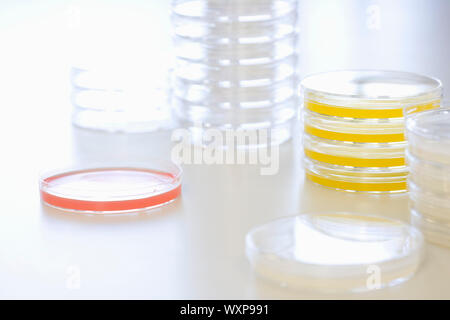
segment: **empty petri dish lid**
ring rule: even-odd
[[[409,152],[418,158],[443,164],[450,165],[450,108],[441,108],[422,112],[409,117],[406,122],[407,133],[407,137],[409,145]]]
[[[347,70],[321,73],[309,76],[302,81],[302,89],[313,93],[333,96],[336,98],[342,97],[347,98],[364,99],[387,100],[418,97],[423,95],[435,93],[440,94],[442,89],[442,85],[440,81],[436,79],[421,75],[407,72],[395,71],[359,70]]]
[[[181,179],[182,171],[180,167],[174,163],[162,161],[156,161],[152,163],[133,165],[114,164],[98,166],[76,167],[48,172],[42,175],[40,179],[40,193],[42,201],[47,205],[70,211],[101,214],[129,212],[153,208],[170,202],[179,196],[181,192]]]
[[[405,223],[381,217],[348,213],[318,213],[282,218],[250,230],[246,238],[246,250],[247,256],[255,272],[261,277],[281,285],[297,289],[329,292],[368,291],[398,284],[412,277],[420,264],[424,242],[422,234],[415,228]]]

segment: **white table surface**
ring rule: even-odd
[[[260,176],[258,166],[246,165],[194,165],[184,166],[183,192],[180,198],[167,206],[148,214],[105,217],[70,215],[40,205],[37,180],[40,170],[61,165],[69,161],[83,162],[108,158],[123,158],[143,161],[155,153],[168,158],[171,149],[170,132],[151,134],[109,134],[70,127],[70,106],[67,101],[69,87],[63,80],[68,70],[51,66],[60,53],[43,49],[46,44],[54,44],[53,29],[43,23],[33,34],[30,26],[16,25],[0,29],[0,36],[6,50],[0,50],[0,104],[2,108],[0,138],[2,150],[0,191],[2,203],[0,213],[0,298],[83,298],[214,299],[218,298],[249,299],[371,298],[392,299],[426,298],[433,299],[450,298],[450,250],[428,244],[424,262],[413,279],[399,286],[357,295],[325,295],[290,291],[265,282],[255,277],[245,257],[244,238],[249,228],[277,217],[305,212],[332,211],[346,211],[377,214],[407,220],[409,215],[407,195],[379,196],[345,193],[321,187],[304,180],[301,164],[301,147],[297,132],[294,139],[280,146],[280,172],[273,176]],[[80,289],[67,286],[72,270],[80,271]],[[45,38],[39,37],[41,29],[49,32]]]
[[[161,155],[171,149],[164,144],[164,134],[108,134],[71,128],[62,131],[56,119],[31,119],[23,125],[41,132],[13,140],[8,146],[11,150],[2,171],[3,208],[0,220],[0,296],[4,298],[216,298],[412,298],[450,298],[450,250],[428,245],[426,259],[414,278],[400,286],[360,295],[317,295],[289,291],[264,282],[254,276],[244,254],[244,237],[249,228],[277,217],[305,212],[334,211],[348,211],[362,213],[372,213],[403,219],[408,219],[407,196],[372,196],[339,192],[318,186],[304,180],[299,153],[300,144],[295,139],[280,148],[280,172],[273,176],[261,176],[257,165],[184,165],[183,193],[180,198],[167,206],[146,214],[119,216],[82,216],[69,214],[40,205],[37,182],[38,168],[62,159],[65,151],[80,162],[101,158],[119,152],[143,161],[158,149]],[[80,289],[71,288],[68,282],[74,268],[80,272]],[[9,133],[1,131],[4,137]]]

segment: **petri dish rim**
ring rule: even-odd
[[[175,180],[179,180],[182,176],[183,171],[180,165],[173,163],[173,168],[177,171],[174,173],[169,172],[163,169],[162,170],[153,168],[142,164],[118,164],[94,165],[84,166],[80,165],[74,166],[68,166],[56,169],[46,170],[41,171],[39,175],[39,184],[42,186],[48,186],[49,179],[53,180],[65,176],[78,173],[85,172],[101,170],[107,170],[122,169],[132,171],[145,171],[149,172],[158,173],[171,176]],[[156,186],[163,185],[164,183],[153,184]],[[139,195],[140,193],[135,194]]]
[[[107,214],[135,212],[141,210],[146,210],[160,206],[173,201],[178,197],[181,190],[181,183],[183,172],[182,168],[177,164],[170,161],[154,160],[143,163],[109,163],[85,165],[73,165],[55,169],[42,171],[39,177],[39,189],[41,196],[41,201],[48,206],[57,208],[66,211],[82,213]],[[147,173],[170,177],[170,182],[161,182],[151,184],[151,188],[156,188],[162,186],[170,186],[166,189],[156,193],[149,192],[150,185],[145,185],[138,187],[134,186],[128,189],[123,188],[123,194],[108,196],[108,199],[90,199],[83,196],[70,195],[70,191],[75,193],[84,190],[78,187],[63,187],[67,192],[61,193],[49,190],[51,181],[67,176],[91,172],[104,172],[109,170],[132,171],[143,173]],[[110,209],[106,210],[94,209],[80,209],[79,206],[73,207],[68,207],[56,205],[43,199],[44,195],[61,199],[64,201],[69,201],[81,203],[90,203],[89,207],[98,205],[103,208],[105,206],[109,209],[114,203],[118,203],[126,209]],[[136,206],[129,208],[126,206],[139,201],[143,201],[156,203],[148,206]],[[156,198],[160,196],[168,196],[162,201],[158,202]],[[168,195],[175,191],[173,198]]]
[[[415,162],[416,164],[425,165],[431,166],[434,169],[442,170],[444,169],[448,169],[449,165],[445,163],[440,162],[433,160],[423,158],[416,155],[409,150],[405,150],[405,158],[407,162],[411,162]],[[408,163],[408,167],[409,167],[409,163]]]
[[[431,191],[427,191],[422,188],[412,181],[408,181],[409,193],[409,200],[416,202],[420,202],[432,205],[435,207],[445,208],[450,210],[450,200],[444,196],[442,196]],[[449,219],[450,222],[450,216]]]
[[[267,228],[268,225],[290,220],[303,216],[337,215],[351,216],[368,218],[377,219],[388,222],[392,224],[408,228],[410,234],[417,238],[418,245],[414,251],[408,251],[409,254],[403,253],[394,258],[382,260],[370,263],[371,264],[386,264],[395,263],[411,256],[411,252],[416,252],[422,255],[422,250],[424,250],[424,239],[422,234],[419,229],[403,221],[384,217],[372,214],[364,214],[344,212],[318,212],[316,213],[305,213],[278,218],[260,225],[254,227],[249,230],[245,238],[246,249],[251,249],[260,254],[268,253],[267,251],[261,250],[254,242],[252,238],[253,234],[262,229]],[[348,269],[354,267],[358,268],[362,265],[366,265],[368,263],[356,264],[326,264],[310,263],[301,261],[296,263],[306,266],[322,269]],[[289,259],[277,256],[278,259],[285,261],[290,261]]]
[[[419,98],[428,94],[438,93],[440,94],[443,86],[441,80],[435,78],[411,72],[391,70],[350,69],[348,70],[338,70],[326,72],[322,72],[309,75],[302,80],[300,86],[302,91],[325,96],[339,100],[340,99],[346,99],[371,102],[393,102],[404,99],[410,99]],[[412,79],[420,79],[426,81],[432,82],[433,86],[416,94],[392,96],[388,97],[383,95],[365,96],[349,93],[343,93],[333,92],[322,89],[314,88],[314,86],[308,84],[308,82],[320,80],[320,78],[325,78],[331,75],[348,74],[359,74],[368,76],[372,74],[384,75],[388,79],[387,75],[395,76],[406,79],[409,77]]]
[[[418,211],[412,208],[411,213],[411,222],[415,227],[420,228],[423,232],[424,238],[429,242],[435,245],[450,249],[450,239],[449,235],[450,227],[447,225],[439,223],[438,220],[425,216]]]
[[[425,119],[427,117],[431,117],[439,115],[443,113],[450,115],[450,107],[442,107],[431,110],[429,110],[417,113],[407,117],[406,122],[407,136],[412,135],[416,135],[429,140],[435,141],[442,140],[450,142],[450,136],[444,137],[437,135],[428,133],[426,128],[419,126],[418,121]],[[450,133],[450,128],[449,131]]]

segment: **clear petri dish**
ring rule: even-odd
[[[434,244],[450,248],[450,224],[448,221],[444,222],[439,220],[434,219],[433,217],[429,217],[422,214],[418,211],[413,206],[411,212],[411,221],[412,225],[420,229],[423,233],[427,241]]]
[[[397,167],[401,167],[405,166],[405,157],[404,155],[405,143],[391,144],[357,143],[349,143],[341,141],[331,140],[321,138],[307,134],[304,134],[303,139],[304,154],[310,159],[323,162],[324,163],[352,167],[377,167],[382,168]]]
[[[390,120],[382,119],[353,119],[341,118],[317,114],[307,110],[304,114],[304,129],[306,133],[319,137],[330,140],[350,142],[361,143],[396,143],[405,141],[403,118]]]
[[[409,153],[418,158],[443,164],[450,166],[450,108],[438,108],[440,109],[431,110],[414,115],[409,117],[406,122],[407,136],[409,147]]]
[[[409,182],[418,186],[422,189],[432,193],[440,195],[444,198],[450,198],[450,164],[444,164],[424,159],[413,155],[407,150],[406,153],[408,166],[410,173],[408,178]]]
[[[258,130],[270,130],[269,142],[254,144],[244,143],[240,146],[257,147],[281,144],[290,139],[293,131],[298,107],[298,93],[297,56],[296,47],[298,35],[297,20],[297,0],[266,0],[262,1],[246,0],[214,1],[192,0],[174,0],[172,6],[172,19],[175,59],[173,95],[173,113],[182,126],[186,127],[190,130],[192,145],[207,146],[207,129],[213,128],[223,132],[231,129],[256,134]]]
[[[421,110],[426,109],[426,105],[440,100],[442,93],[442,84],[440,80],[413,73],[397,71],[365,70],[347,70],[321,73],[307,77],[302,82],[302,88],[305,94],[305,98],[315,97],[319,99],[319,103],[329,103],[333,106],[342,106],[341,111],[337,108],[328,111],[347,112],[345,117],[354,118],[395,118],[403,116],[402,109],[408,106],[413,106],[418,103],[424,106]],[[337,116],[345,116],[342,114],[333,114]]]
[[[382,217],[349,213],[318,213],[314,214],[306,214],[278,219],[250,230],[246,238],[246,253],[252,267],[259,276],[282,286],[309,291],[340,292],[361,292],[396,285],[411,278],[418,268],[422,258],[423,247],[423,237],[417,229],[405,223]]]
[[[306,178],[315,183],[320,185],[339,190],[351,192],[380,193],[400,193],[407,191],[407,177],[408,173],[404,167],[389,168],[375,167],[352,167],[330,164],[310,159],[306,156],[304,163]]]
[[[105,62],[103,66],[102,63],[73,65],[71,72],[71,101],[73,106],[72,123],[77,127],[110,132],[138,133],[162,131],[172,129],[175,125],[171,117],[170,99],[171,91],[169,84],[172,70],[163,70],[157,73],[154,68],[148,69],[140,65],[137,69],[123,62],[124,67],[118,67],[117,63]]]
[[[410,170],[408,181],[412,223],[421,229],[428,241],[440,245],[450,247],[450,131],[450,108],[440,108],[410,116],[406,122],[408,145],[407,160]]]
[[[89,213],[102,214],[131,212],[151,209],[169,203],[178,197],[181,192],[181,185],[182,171],[180,167],[170,162],[161,161],[144,165],[131,165],[115,164],[98,166],[76,167],[48,172],[42,175],[40,179],[40,193],[42,202],[50,206],[65,210],[81,213]]]
[[[450,224],[450,193],[436,193],[429,190],[421,187],[410,180],[409,179],[408,185],[411,209],[425,217],[429,218],[441,224]]]

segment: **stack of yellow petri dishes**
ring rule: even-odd
[[[411,208],[411,219],[413,224],[421,229],[428,241],[450,247],[450,108],[441,108],[418,114],[408,118],[406,122],[408,143],[407,160],[410,170],[408,182]]]
[[[337,71],[313,75],[304,79],[301,86],[304,98],[303,112],[304,128],[303,144],[304,146],[306,175],[309,180],[328,187],[350,191],[381,193],[405,192],[407,188],[406,180],[408,172],[405,161],[404,113],[413,113],[435,108],[440,105],[442,86],[439,80],[416,74],[404,72],[360,70],[361,71]]]

